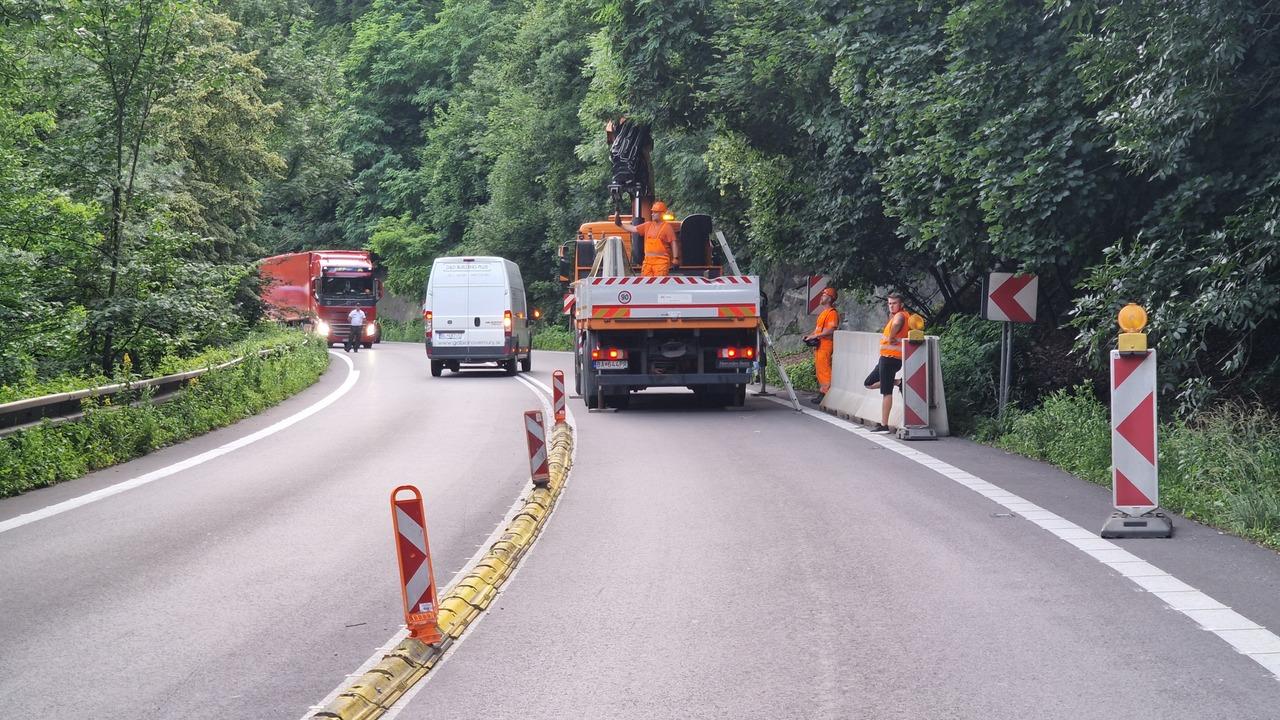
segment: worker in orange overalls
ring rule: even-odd
[[[815,404],[820,404],[829,390],[832,376],[833,338],[839,324],[839,313],[833,306],[837,296],[836,290],[831,286],[823,289],[820,295],[820,310],[812,333],[803,337],[806,344],[815,347],[815,372],[818,384],[819,394],[810,401]]]
[[[882,419],[871,431],[882,433],[889,432],[888,422],[893,400],[892,393],[895,386],[895,376],[902,366],[901,341],[907,337],[909,313],[904,309],[901,294],[892,291],[887,298],[889,318],[882,332],[880,343],[880,351],[877,365],[865,379],[864,386],[869,389],[879,389],[882,396]]]
[[[643,234],[644,250],[644,258],[642,269],[642,276],[667,276],[671,269],[680,265],[679,246],[673,226],[664,219],[664,215],[667,211],[667,206],[660,200],[654,202],[650,209],[650,219],[646,221],[642,219],[637,223],[624,223],[617,217],[614,222],[629,232]]]

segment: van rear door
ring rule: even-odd
[[[432,345],[439,347],[461,347],[466,345],[466,330],[469,325],[468,290],[466,285],[452,285],[440,283],[433,286],[431,299],[433,332]]]
[[[505,285],[473,284],[469,288],[469,297],[468,304],[471,320],[468,330],[468,344],[473,347],[493,348],[498,351],[506,344],[506,333],[504,327],[504,316],[506,311],[510,309],[507,299],[507,290]],[[472,280],[483,280],[474,276]]]

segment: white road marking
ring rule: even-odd
[[[342,385],[327,396],[304,410],[251,434],[174,464],[84,495],[0,522],[0,534],[43,519],[49,518],[164,478],[234,451],[285,429],[329,406],[348,392],[358,379],[360,372],[356,370],[350,359],[331,350],[331,354],[345,362],[349,372]]]
[[[915,462],[986,497],[995,503],[1015,512],[1114,570],[1134,584],[1165,602],[1170,608],[1184,614],[1205,630],[1212,633],[1280,679],[1280,636],[1237,613],[1213,598],[1098,535],[993,484],[912,448],[894,438],[873,433],[861,426],[819,411],[801,408],[805,414],[850,432]],[[773,401],[791,409],[790,403],[773,398]]]
[[[319,703],[310,708],[300,720],[310,720],[314,713],[324,710],[348,685],[351,680],[358,679],[374,667],[402,641],[408,637],[408,630],[403,625],[400,631],[395,634],[354,672],[346,677],[344,683],[335,688]],[[478,626],[490,613],[484,612],[476,617],[461,636],[451,644],[449,650],[439,658],[429,673],[396,701],[382,716],[383,720],[393,720],[427,683],[439,673],[439,669],[472,633],[472,629]],[[452,577],[440,595],[446,597],[459,580],[466,576],[487,553],[489,548],[495,543],[524,504],[525,496],[522,492],[513,503],[485,542],[477,546],[477,551]],[[516,378],[532,390],[547,414],[551,412],[549,398],[552,392],[551,388],[537,380],[518,374]],[[509,586],[537,545],[535,542],[496,593],[495,601]],[[566,423],[577,430],[572,412],[566,407]],[[570,457],[576,459],[577,445],[575,441]]]

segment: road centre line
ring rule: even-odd
[[[40,520],[55,516],[83,506],[130,490],[202,464],[281,431],[307,418],[334,403],[351,389],[359,378],[360,371],[356,370],[350,358],[332,351],[328,352],[347,364],[348,374],[343,383],[335,390],[317,402],[293,415],[248,435],[187,459],[84,495],[0,522],[0,534]]]
[[[931,470],[986,497],[996,503],[1016,513],[1117,572],[1123,577],[1163,601],[1168,607],[1185,615],[1205,630],[1212,633],[1280,679],[1280,636],[1229,608],[1217,600],[1096,534],[983,479],[910,447],[894,438],[873,433],[859,425],[819,411],[802,408],[803,413],[861,437]],[[791,409],[792,404],[776,398],[770,400]]]
[[[406,626],[401,626],[400,630],[370,656],[357,670],[350,674],[322,700],[307,710],[300,720],[310,720],[316,712],[324,710],[338,695],[349,687],[349,681],[362,677],[409,636]],[[477,546],[476,552],[451,578],[439,595],[443,597],[448,595],[459,580],[466,577],[491,548],[525,504],[525,496],[522,491],[485,541]],[[400,712],[432,678],[439,674],[439,669],[453,654],[490,613],[482,612],[468,625],[466,630],[433,665],[431,671],[409,689],[381,716],[383,720],[393,720]],[[535,379],[517,375],[516,379],[531,389],[542,405],[545,417],[550,417],[552,412],[549,398],[552,392],[548,386]],[[500,596],[512,582],[536,547],[535,542],[496,592]],[[566,422],[571,426],[575,425],[572,412],[566,408]],[[575,440],[571,452],[571,460],[576,459],[577,445]]]

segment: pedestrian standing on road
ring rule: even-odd
[[[839,313],[833,306],[838,294],[832,286],[823,289],[820,295],[820,309],[813,332],[804,337],[805,344],[815,348],[815,372],[818,384],[819,394],[810,401],[814,404],[820,404],[829,390],[831,382],[834,334],[839,324]]]
[[[893,399],[893,390],[896,384],[895,377],[902,365],[901,341],[907,337],[909,314],[904,310],[901,295],[896,292],[891,292],[887,299],[889,318],[882,331],[878,362],[864,381],[865,387],[869,389],[879,389],[882,396],[882,406],[881,421],[873,428],[872,432],[883,433],[891,431],[888,426]]]
[[[357,353],[361,343],[366,316],[364,312],[361,308],[357,307],[351,310],[348,314],[348,318],[350,325],[350,331],[347,340],[344,344],[344,350],[349,352],[353,351]]]
[[[615,218],[615,223],[628,232],[643,234],[644,260],[642,266],[642,276],[667,276],[673,268],[677,268],[680,263],[679,245],[674,228],[664,217],[668,207],[661,200],[655,200],[650,209],[650,219],[646,221],[641,217],[637,223],[623,223],[620,218]]]

